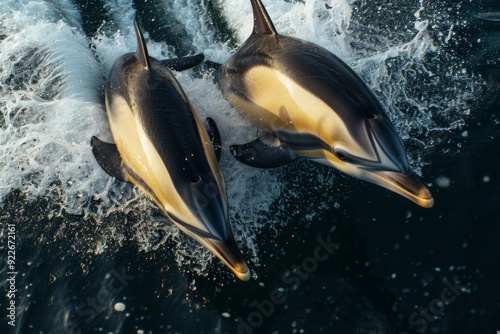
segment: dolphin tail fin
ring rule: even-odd
[[[150,68],[150,61],[148,53],[146,44],[141,30],[137,21],[138,20],[134,20],[134,25],[136,33],[137,41],[137,46],[136,55],[141,63],[148,69]]]
[[[249,143],[241,145],[231,145],[230,148],[231,152],[236,159],[243,163],[253,167],[266,168],[278,167],[289,163],[299,158],[298,155],[290,146],[283,142],[273,135],[269,133],[264,134],[264,135]]]
[[[171,70],[178,71],[183,71],[191,68],[201,63],[204,59],[204,55],[205,54],[202,53],[191,56],[187,56],[178,58],[161,60],[161,63],[166,66]]]
[[[101,167],[106,173],[115,178],[121,181],[126,182],[130,182],[129,174],[128,174],[123,165],[123,163],[115,144],[106,143],[97,138],[98,137],[93,136],[91,140],[91,145],[93,153],[97,161]]]
[[[251,0],[254,18],[254,25],[253,34],[261,35],[262,34],[271,34],[276,35],[277,33],[275,28],[265,8],[260,0]]]

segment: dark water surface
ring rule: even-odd
[[[141,193],[108,177],[93,160],[89,144],[91,135],[109,136],[103,105],[103,86],[113,61],[123,53],[136,49],[131,21],[136,15],[146,32],[151,55],[159,58],[204,52],[209,59],[224,61],[245,39],[253,22],[247,0],[67,0],[34,2],[2,0],[0,7],[0,223],[1,229],[0,250],[0,333],[475,333],[495,334],[500,331],[500,111],[500,4],[496,1],[264,1],[280,32],[315,41],[341,56],[361,74],[387,108],[405,144],[412,165],[432,191],[436,205],[426,210],[381,188],[353,179],[325,166],[304,160],[269,171],[251,169],[236,162],[226,151],[220,164],[227,181],[231,220],[237,238],[254,274],[250,282],[238,282],[226,268],[203,248],[179,233]],[[199,70],[178,74],[179,80],[202,115],[210,115],[218,122],[224,145],[251,140],[257,133],[228,106],[210,76]],[[15,263],[9,263],[9,234],[15,237]],[[15,327],[9,325],[8,308],[15,301]]]

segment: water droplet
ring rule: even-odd
[[[120,312],[124,311],[126,307],[124,303],[119,302],[114,305],[114,309],[115,311]]]
[[[451,185],[451,181],[448,177],[442,176],[441,176],[437,178],[435,182],[436,182],[436,185],[442,188],[447,188]]]

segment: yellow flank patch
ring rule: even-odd
[[[208,232],[203,224],[196,218],[182,199],[176,189],[169,173],[161,158],[153,144],[148,137],[144,129],[140,120],[132,110],[125,99],[117,94],[111,97],[111,105],[108,106],[108,115],[110,127],[116,145],[124,164],[136,174],[150,189],[150,191],[154,193],[154,197],[135,180],[130,180],[139,187],[152,199],[156,198],[161,202],[156,204],[168,215],[169,213],[203,231]]]
[[[230,102],[237,106],[244,107],[239,110],[245,110],[244,116],[260,126],[271,131],[282,130],[314,135],[333,148],[340,148],[360,157],[372,160],[377,159],[374,152],[368,156],[366,150],[359,146],[348,130],[344,122],[329,105],[283,73],[273,68],[265,66],[255,66],[246,72],[243,77],[248,99],[252,101],[255,105],[248,104],[234,95],[230,98]]]

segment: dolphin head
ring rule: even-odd
[[[245,281],[250,278],[250,272],[246,263],[236,243],[230,227],[227,211],[227,200],[225,194],[225,189],[220,189],[220,185],[216,182],[216,178],[209,173],[205,177],[195,176],[191,179],[191,196],[194,196],[192,203],[194,204],[198,219],[206,226],[210,233],[210,236],[204,236],[201,242],[221,260],[225,264],[226,264],[239,279]]]
[[[175,214],[169,213],[169,215],[185,233],[197,241],[208,249],[221,260],[240,280],[247,281],[250,277],[250,271],[236,242],[229,223],[228,214],[227,197],[223,180],[220,175],[216,175],[209,169],[193,171],[183,174],[188,176],[184,181],[180,175],[176,181],[176,189],[184,206],[184,210],[176,210]]]
[[[348,134],[349,140],[345,140],[340,135],[330,149],[332,154],[327,160],[335,167],[348,174],[383,187],[405,197],[423,207],[428,208],[433,207],[434,201],[430,192],[415,175],[408,166],[408,162],[403,145],[394,128],[385,114],[369,114],[362,119],[345,123]]]

